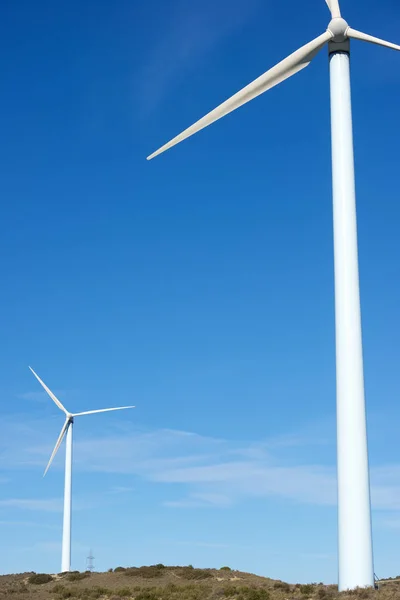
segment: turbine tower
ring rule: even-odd
[[[374,587],[374,579],[369,475],[363,365],[359,286],[353,143],[350,77],[350,39],[359,40],[398,50],[399,46],[355,30],[342,18],[338,0],[326,0],[331,13],[331,21],[324,33],[289,56],[149,156],[149,160],[194,134],[307,67],[321,49],[328,44],[330,65],[331,121],[332,151],[334,247],[336,345],[338,515],[339,592],[358,587]]]
[[[43,476],[45,476],[65,436],[66,439],[65,479],[64,494],[63,534],[62,539],[62,549],[61,572],[65,572],[70,571],[71,565],[71,516],[72,494],[72,460],[73,450],[72,437],[74,418],[85,415],[90,415],[105,412],[135,408],[134,406],[123,407],[94,410],[77,413],[72,413],[68,412],[59,400],[40,378],[31,367],[28,367],[50,397],[58,407],[65,415],[65,421]]]

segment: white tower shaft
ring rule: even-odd
[[[62,546],[62,557],[61,572],[65,572],[70,571],[71,565],[71,513],[72,491],[72,444],[73,422],[71,419],[66,432],[66,450],[65,473],[64,504],[63,531]]]
[[[350,78],[350,56],[348,52],[333,52],[330,57],[332,146],[335,283],[337,411],[338,514],[339,576],[339,591],[374,585],[369,473],[364,385],[358,261],[355,185]]]

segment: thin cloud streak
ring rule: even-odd
[[[45,391],[39,391],[30,391],[18,394],[17,393],[17,398],[21,400],[39,402],[47,402],[51,403],[52,401],[51,399]],[[65,390],[53,390],[53,392],[57,397],[61,397],[72,393]]]
[[[45,500],[35,499],[10,499],[0,500],[0,508],[14,508],[24,510],[32,511],[55,512],[62,512],[62,499],[49,499]]]
[[[200,60],[212,51],[222,41],[241,27],[255,12],[260,0],[193,0],[189,3],[185,0],[177,0],[172,8],[170,22],[165,24],[166,33],[158,42],[138,76],[139,82],[137,92],[140,103],[140,111],[143,116],[147,116],[156,109],[170,89],[182,78],[187,71],[195,69]]]
[[[331,464],[316,464],[309,459],[315,455],[315,437],[311,435],[308,442],[304,435],[291,435],[249,443],[210,438],[190,432],[167,430],[145,431],[124,430],[101,438],[91,437],[74,445],[74,470],[78,473],[107,473],[117,477],[124,476],[107,495],[109,498],[131,492],[134,477],[141,481],[183,489],[177,498],[169,498],[165,505],[171,508],[211,508],[226,507],[258,498],[279,498],[288,502],[330,507],[336,506],[336,472],[333,456]],[[15,428],[8,422],[9,429],[5,428],[3,444],[4,467],[11,469],[19,468],[41,470],[50,450],[42,442],[43,423],[40,430],[29,424]],[[390,511],[400,511],[400,464],[376,466],[371,470],[372,500],[375,510]],[[0,506],[5,506],[29,510],[41,510],[40,501],[5,500]],[[63,470],[63,460],[53,466]],[[52,510],[51,505],[44,504],[43,509]],[[49,444],[53,444],[53,435],[49,435]],[[300,461],[300,448],[305,457]],[[326,444],[326,440],[320,439],[321,444]]]

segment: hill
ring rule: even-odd
[[[77,600],[183,600],[317,600],[353,599],[390,600],[400,599],[400,580],[391,580],[383,583],[378,591],[361,589],[350,593],[338,594],[336,586],[326,586],[322,584],[290,585],[284,582],[232,570],[227,567],[218,570],[212,569],[198,569],[191,567],[167,567],[160,565],[147,567],[117,568],[106,573],[75,572],[52,575],[29,573],[0,576],[0,600],[63,600],[69,598]]]

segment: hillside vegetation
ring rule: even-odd
[[[54,575],[29,573],[0,576],[0,600],[62,600],[70,598],[76,600],[262,600],[347,600],[354,600],[358,598],[366,600],[400,600],[400,580],[391,580],[382,584],[379,590],[362,589],[349,593],[338,594],[336,586],[326,586],[322,584],[292,585],[279,581],[231,570],[228,566],[220,569],[198,569],[191,567],[166,567],[162,565],[126,568],[119,567],[106,573],[73,572]]]

